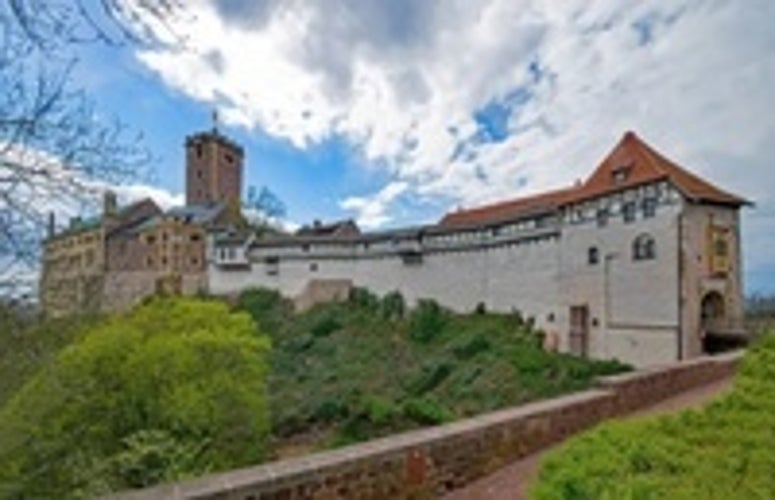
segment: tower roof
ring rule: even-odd
[[[568,204],[586,200],[652,182],[667,180],[688,199],[695,202],[711,203],[737,207],[751,203],[744,199],[721,189],[709,182],[686,170],[667,158],[647,144],[632,131],[628,131],[585,182],[573,187],[515,199],[446,214],[439,223],[443,226],[459,226],[483,224],[515,219],[550,212]]]

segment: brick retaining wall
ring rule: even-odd
[[[732,354],[683,362],[660,368],[601,378],[596,389],[499,411],[437,427],[404,433],[334,450],[204,477],[199,479],[120,494],[111,498],[131,500],[166,498],[228,499],[239,500],[330,498],[354,497],[361,498],[431,498],[465,485],[496,470],[509,463],[592,426],[605,419],[645,407],[685,391],[724,378],[733,372],[743,353]]]

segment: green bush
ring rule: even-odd
[[[421,425],[437,425],[451,420],[455,417],[451,411],[433,399],[425,398],[411,398],[403,406],[404,415],[411,420]]]
[[[594,498],[627,498],[724,499],[775,498],[775,379],[775,335],[771,334],[750,350],[741,364],[731,392],[701,410],[694,410],[654,419],[608,423],[573,439],[545,459],[532,497],[539,499]]]
[[[263,458],[268,430],[265,378],[269,339],[256,334],[248,314],[230,314],[225,304],[187,299],[158,299],[129,313],[99,323],[86,331],[81,339],[59,352],[52,362],[37,373],[0,409],[0,497],[12,497],[93,496],[104,492],[254,463]]]
[[[404,317],[406,307],[404,299],[401,293],[397,291],[389,293],[382,298],[381,305],[381,309],[383,318],[391,321],[398,320]]]
[[[369,290],[364,288],[356,288],[351,289],[349,296],[349,303],[357,308],[372,312],[376,312],[379,308],[380,304],[379,298]]]
[[[256,288],[247,290],[241,293],[238,299],[237,304],[238,309],[246,312],[251,315],[259,332],[266,332],[274,336],[281,330],[284,324],[293,314],[293,306],[291,302],[283,297],[276,291],[263,288]]]
[[[419,301],[417,305],[410,315],[410,338],[421,343],[426,343],[432,340],[441,334],[447,322],[447,314],[436,301],[427,299]]]
[[[310,328],[310,332],[313,337],[326,337],[342,327],[341,322],[336,318],[335,314],[324,314],[317,318]]]

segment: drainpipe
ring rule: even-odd
[[[677,354],[677,358],[680,362],[684,358],[683,349],[684,338],[683,333],[683,318],[684,314],[683,287],[684,263],[683,254],[683,214],[682,210],[677,216],[678,245],[677,248],[677,272],[678,286],[677,290],[678,310]]]

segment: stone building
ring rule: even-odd
[[[545,331],[548,347],[596,358],[617,358],[639,366],[653,365],[697,356],[708,350],[713,337],[741,333],[743,315],[739,209],[748,203],[689,172],[651,148],[631,131],[627,133],[584,183],[565,189],[448,214],[435,225],[363,234],[350,224],[314,225],[290,237],[215,239],[207,262],[210,293],[233,294],[250,287],[269,287],[308,305],[319,293],[323,299],[356,285],[383,295],[398,289],[410,303],[429,297],[457,311],[473,311],[480,303],[492,311],[519,311]],[[338,234],[335,227],[348,228]]]
[[[241,190],[243,151],[216,130],[195,135],[186,139],[186,182],[187,204],[164,212],[150,198],[119,209],[115,194],[105,193],[102,214],[88,219],[73,218],[67,228],[57,232],[52,218],[48,237],[43,244],[43,261],[40,285],[41,304],[47,314],[54,316],[83,312],[125,310],[153,293],[191,294],[207,289],[205,255],[207,234],[243,224],[238,208]]]

